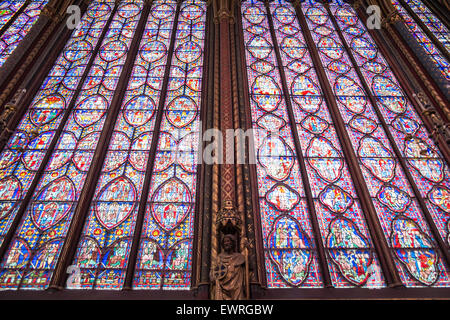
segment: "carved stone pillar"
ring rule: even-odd
[[[218,69],[215,71],[219,74],[215,78],[219,101],[217,111],[220,120],[216,124],[216,129],[219,129],[225,142],[220,151],[223,156],[218,158],[222,160],[218,167],[219,176],[217,192],[217,198],[220,202],[220,207],[213,211],[212,224],[212,244],[211,253],[212,267],[216,266],[223,253],[219,245],[226,236],[232,235],[235,239],[237,244],[236,249],[236,253],[246,252],[245,247],[245,226],[243,226],[243,197],[236,197],[236,172],[239,171],[235,165],[235,156],[234,152],[235,138],[226,137],[227,131],[235,129],[235,123],[237,103],[234,98],[237,94],[233,90],[232,70],[234,67],[232,61],[232,39],[233,35],[232,30],[232,26],[235,22],[234,11],[234,0],[213,0],[214,20],[218,30],[218,33],[216,58],[218,58]],[[216,287],[211,292],[211,298],[220,300],[223,295],[217,293]],[[246,277],[248,282],[248,271],[244,271]],[[248,297],[248,285],[246,286],[246,297]],[[248,262],[246,258],[246,270],[248,269]],[[238,205],[237,198],[241,199]]]

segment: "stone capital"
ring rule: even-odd
[[[213,6],[214,17],[214,21],[216,24],[224,21],[228,21],[230,24],[235,23],[235,11],[234,13],[235,0],[212,0]]]

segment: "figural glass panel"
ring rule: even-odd
[[[448,50],[450,50],[450,36],[448,28],[441,22],[421,0],[404,0],[405,2],[415,13],[426,26],[436,37],[444,46]]]
[[[271,36],[260,37],[262,31],[273,27],[275,46],[272,50],[272,45],[260,46],[269,48],[258,58],[267,60],[271,53],[273,69],[278,65],[275,54],[278,49],[281,63],[280,70],[285,74],[297,132],[300,145],[308,176],[304,177],[311,189],[319,226],[322,232],[321,236],[329,258],[328,263],[333,285],[337,287],[366,286],[382,286],[383,282],[379,266],[361,208],[348,171],[332,121],[328,112],[310,56],[293,8],[286,2],[270,3],[269,8],[272,22],[267,21],[265,4],[257,3],[242,6],[248,17],[244,13],[244,31],[246,26],[249,34],[248,57],[255,57],[251,44],[262,37],[267,43]],[[276,242],[266,241],[266,268],[278,271],[278,278],[285,277],[301,267],[302,259],[295,259],[288,261],[281,260],[290,258],[289,251],[280,254],[279,262],[271,255],[271,251],[283,249],[276,247]],[[266,194],[266,202],[260,201],[263,225],[268,223],[263,211],[266,207],[278,209],[290,203],[281,197],[278,208],[270,201],[272,197],[270,189]],[[278,101],[274,100],[258,105],[259,97],[256,101],[258,108],[271,112],[279,107]],[[260,71],[263,75],[255,80],[272,76]],[[351,241],[341,241],[344,235],[350,237]],[[297,203],[291,203],[288,212],[294,208]],[[288,239],[295,237],[295,232],[287,235]],[[258,12],[259,16],[252,17],[252,11]],[[280,87],[278,94],[282,101],[282,92]],[[262,97],[267,86],[262,86]],[[287,127],[287,132],[292,133],[292,127]],[[273,83],[280,83],[281,79],[276,79]],[[250,84],[255,81],[249,77]],[[283,226],[276,224],[272,228]],[[279,266],[291,266],[284,269]],[[250,94],[255,94],[253,87]],[[301,223],[309,220],[301,219]],[[251,34],[252,29],[257,35]],[[286,193],[283,189],[280,194]],[[285,114],[284,119],[289,119]],[[253,120],[258,118],[254,115]]]

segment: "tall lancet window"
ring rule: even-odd
[[[350,5],[341,1],[334,1],[326,6],[320,1],[305,1],[297,8],[287,1],[242,2],[242,22],[253,127],[258,129],[256,144],[259,202],[268,286],[273,287],[309,287],[322,286],[327,271],[322,264],[326,262],[333,287],[370,286],[382,287],[386,284],[372,239],[382,240],[388,246],[402,283],[409,287],[432,286],[450,286],[448,268],[442,258],[442,250],[448,250],[449,220],[449,190],[448,169],[438,149],[431,140],[423,124],[375,43]],[[357,166],[348,166],[351,157],[355,157]],[[318,245],[324,247],[325,255],[319,255]],[[311,58],[317,53],[318,59]]]
[[[46,289],[54,279],[58,266],[71,265],[79,271],[68,285],[69,289],[121,289],[128,283],[139,289],[189,289],[190,283],[193,229],[197,181],[197,153],[198,149],[206,14],[206,2],[191,0],[180,3],[170,0],[155,0],[148,9],[145,0],[129,0],[117,1],[99,0],[91,3],[81,20],[80,27],[75,30],[0,156],[0,228],[5,254],[1,263],[0,289]]]
[[[392,3],[398,11],[413,35],[418,42],[428,54],[428,55],[433,61],[441,72],[444,78],[450,81],[450,63],[445,56],[427,35],[421,27],[406,10],[407,6],[412,10],[425,25],[428,29],[444,47],[447,52],[450,50],[450,35],[449,31],[442,22],[438,20],[420,0],[409,0],[403,1],[403,6],[399,0],[392,0]]]
[[[6,60],[17,47],[22,39],[27,35],[31,28],[37,20],[43,8],[48,2],[48,0],[27,1],[23,0],[13,1],[10,0],[0,1],[0,67],[4,64]]]
[[[4,29],[7,24],[12,22],[13,21],[16,14],[19,10],[25,6],[25,0],[20,0],[14,1],[8,0],[4,0],[0,2],[0,28]]]
[[[403,0],[402,2],[409,6],[419,18],[426,26],[437,38],[444,46],[448,50],[450,50],[450,36],[448,28],[437,18],[425,4],[422,0]]]
[[[3,262],[3,267],[10,272],[15,273],[15,280],[10,286],[38,289],[47,287],[57,262],[91,164],[93,157],[127,53],[138,20],[143,1],[130,1],[122,2],[118,8],[114,8],[114,1],[91,5],[82,23],[82,28],[73,35],[77,38],[79,32],[81,39],[73,39],[61,57],[62,64],[57,71],[64,73],[68,62],[70,76],[64,78],[62,84],[58,76],[56,85],[61,85],[62,89],[56,88],[50,77],[45,83],[57,92],[48,95],[45,86],[42,91],[43,97],[33,104],[31,113],[24,118],[23,123],[32,122],[39,126],[35,130],[38,136],[30,141],[29,145],[36,150],[23,152],[19,163],[31,171],[37,171],[41,165],[46,165],[43,174],[39,177],[38,182],[25,211],[23,218]],[[110,14],[112,18],[106,26],[107,32],[95,57],[92,66],[83,78],[81,91],[68,102],[61,94],[76,89],[85,65],[71,67],[70,62],[87,58],[92,47],[91,43],[83,39],[94,40],[91,33],[99,36]],[[56,144],[47,162],[43,161],[47,150],[54,140]],[[48,126],[57,123],[61,126],[55,130],[49,130]],[[21,138],[25,140],[30,129],[26,128]],[[23,189],[29,192],[33,189]]]
[[[302,3],[302,11],[306,17],[323,65],[331,85],[357,157],[386,238],[396,258],[396,265],[406,286],[449,286],[448,270],[441,261],[440,254],[429,225],[426,221],[419,202],[425,201],[426,205],[425,210],[430,210],[443,237],[447,235],[446,225],[448,221],[442,199],[448,192],[448,170],[444,161],[430,139],[421,121],[374,42],[350,5],[340,1],[334,1],[328,10],[320,3]],[[406,178],[405,169],[408,173],[411,179]],[[433,207],[430,202],[441,204]],[[419,191],[413,193],[413,188]]]
[[[294,9],[288,2],[281,1],[265,6],[263,2],[242,3],[243,24],[253,126],[260,129],[256,142],[257,166],[261,216],[268,283],[270,287],[313,287],[324,286],[318,266],[316,245],[325,247],[327,264],[334,287],[369,286],[385,286],[379,264],[361,206],[358,194],[354,186],[318,77]],[[318,233],[313,233],[311,226],[314,222],[319,228]]]

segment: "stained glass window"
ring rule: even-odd
[[[269,28],[266,10],[263,3],[242,3],[242,13],[249,89],[251,97],[252,125],[256,130],[255,145],[258,162],[258,187],[263,236],[266,241],[264,246],[268,283],[270,287],[306,286],[311,287],[320,287],[322,283],[319,271],[317,253],[315,247],[313,234],[307,208],[303,183],[301,179],[297,153],[296,153],[285,99],[280,85],[280,74],[276,67],[277,63]],[[290,259],[292,267],[286,264]],[[293,265],[299,266],[294,270]]]
[[[308,25],[339,106],[341,115],[345,123],[355,151],[360,161],[360,166],[388,242],[394,250],[394,255],[398,258],[397,265],[403,280],[408,286],[433,285],[449,286],[448,272],[441,262],[430,231],[399,162],[390,144],[395,143],[398,149],[405,152],[399,156],[406,158],[415,158],[420,144],[424,144],[425,131],[413,109],[404,95],[383,57],[350,6],[336,2],[330,5],[330,12],[321,3],[302,3],[302,11],[307,19]],[[444,163],[441,159],[431,160],[407,159],[410,165],[408,169],[412,171],[413,167],[422,171],[423,177],[443,181],[444,177]],[[354,67],[360,68],[364,80],[372,89],[370,93],[365,92]],[[342,41],[350,47],[357,66],[353,65]],[[367,94],[374,95],[377,99],[378,115]],[[416,179],[419,189],[424,190],[422,179]],[[334,25],[329,13],[333,13],[338,26]],[[389,135],[395,138],[390,142],[385,128],[389,128]],[[414,237],[404,235],[413,231],[417,232]],[[342,31],[344,39],[338,37],[338,30]],[[433,157],[440,158],[436,152],[431,151]],[[408,140],[407,134],[416,136]],[[407,133],[403,130],[414,130]],[[426,143],[431,143],[427,137]],[[441,219],[446,217],[441,213]],[[407,232],[401,230],[412,230]]]
[[[428,54],[428,57],[433,60],[433,61],[441,72],[445,79],[450,80],[450,64],[445,57],[412,17],[408,13],[406,9],[402,6],[398,0],[392,0],[393,4],[418,42]],[[446,27],[434,16],[430,13],[428,8],[423,5],[419,0],[412,0],[410,1],[406,1],[408,4],[443,45],[448,51],[450,48],[450,35]]]
[[[28,288],[46,288],[54,269],[88,172],[122,68],[142,7],[142,1],[129,0],[119,4],[99,51],[76,99],[74,108],[68,111],[68,118],[56,143],[55,150],[51,156],[39,181],[18,231],[4,262],[4,267],[17,274],[16,281],[13,285]],[[109,13],[113,2],[100,4],[100,9],[95,11],[93,19],[99,17],[105,19]],[[76,50],[71,46],[72,51],[65,56],[75,55],[77,59],[87,54],[89,50]],[[53,132],[46,131],[37,138],[51,144]],[[74,46],[89,47],[90,43],[79,41]],[[49,115],[52,122],[57,112]],[[35,157],[43,154],[35,152]],[[49,118],[42,120],[49,122]],[[59,103],[63,100],[59,97]]]
[[[16,48],[20,42],[27,34],[39,17],[40,13],[49,0],[39,0],[37,1],[31,1],[24,6],[25,8],[23,11],[4,32],[5,33],[0,34],[0,68],[6,60]],[[24,1],[2,1],[0,4],[0,28],[8,22],[14,14],[14,12],[20,9],[21,5]]]
[[[0,152],[0,273],[0,290],[42,290],[61,285],[66,279],[68,265],[79,271],[64,284],[64,289],[132,290],[191,290],[196,261],[207,261],[193,253],[196,220],[213,212],[199,212],[200,189],[215,198],[202,182],[199,157],[203,140],[201,119],[214,109],[206,106],[223,89],[205,81],[203,75],[213,73],[223,57],[224,41],[214,24],[214,7],[204,0],[95,0],[89,3],[78,28],[74,30],[46,76],[22,106],[23,116]],[[256,172],[255,182],[244,182],[255,198],[254,216],[262,235],[259,271],[264,271],[268,289],[315,289],[331,286],[337,288],[385,288],[392,284],[394,270],[406,287],[450,287],[449,268],[442,251],[450,246],[450,185],[448,165],[407,94],[373,38],[350,4],[341,0],[329,2],[310,0],[294,4],[289,0],[236,2],[240,10],[229,27],[243,66],[234,82],[244,84],[243,96],[233,100],[232,107],[242,104],[243,123],[248,119],[255,135]],[[30,29],[49,0],[36,1],[0,1],[0,67]],[[412,31],[448,79],[448,64],[402,4],[408,5],[444,45],[448,47],[448,31],[420,0],[392,0]]]
[[[80,271],[79,283],[70,283],[69,288],[121,289],[124,285],[138,216],[143,216],[142,236],[134,251],[138,259],[134,284],[135,289],[189,289],[190,282],[193,228],[197,182],[197,156],[199,136],[204,43],[206,24],[206,3],[192,0],[178,4],[172,0],[156,0],[144,16],[144,0],[124,0],[119,2],[98,0],[91,4],[37,94],[1,156],[1,231],[2,239],[16,223],[17,228],[1,265],[0,287],[4,289],[44,289],[48,287],[75,216],[82,210],[80,200],[86,187],[87,177],[97,160],[94,156],[102,138],[109,130],[104,124],[111,121],[114,128],[106,145],[106,153],[89,208],[85,214],[84,225],[73,262]],[[125,91],[118,106],[118,117],[111,119],[120,80],[126,76],[124,65],[129,58],[134,37],[139,39]],[[140,22],[144,28],[139,35],[135,34]]]
[[[7,23],[14,20],[14,17],[15,13],[19,11],[25,4],[25,0],[15,1],[8,0],[4,0],[0,2],[0,30],[4,28]]]
[[[287,119],[286,109],[291,107],[297,133],[293,138],[299,140],[307,176],[303,177],[310,186],[323,242],[327,250],[332,281],[335,287],[384,285],[379,265],[356,191],[354,187],[326,104],[304,39],[291,4],[284,2],[270,3],[269,12],[262,3],[243,4],[244,28],[246,36],[249,83],[254,104],[252,108],[253,120],[260,126],[264,125],[260,113],[270,119]],[[293,190],[290,186],[295,185],[289,178],[298,185],[304,172],[300,173],[293,168],[294,159],[292,159],[294,146],[281,137],[275,139],[270,136],[256,145],[259,160],[258,167],[261,190],[265,198],[260,201],[265,243],[268,280],[271,287],[286,286],[279,278],[283,279],[291,285],[299,286],[308,275],[318,277],[317,269],[309,273],[312,243],[305,231],[309,229],[306,216],[299,216],[298,212],[306,213],[306,204],[300,202],[302,191]],[[278,135],[287,135],[290,139],[293,132],[292,124],[274,121],[270,131]],[[284,101],[277,68],[285,74],[290,104]],[[271,41],[269,30],[273,28],[275,47]],[[272,16],[273,26],[268,21],[268,15]],[[316,279],[312,286],[321,286]],[[275,60],[276,52],[280,58]],[[284,127],[285,132],[279,131]]]
[[[0,230],[2,238],[7,234],[18,212],[24,212],[26,204],[21,201],[31,192],[30,187],[35,179],[38,170],[44,162],[47,150],[58,132],[63,125],[76,89],[86,68],[87,63],[112,10],[111,3],[100,4],[95,1],[89,8],[81,23],[81,27],[74,33],[39,90],[17,129],[0,155],[1,171],[1,222]],[[36,229],[24,233],[17,238],[10,250],[10,257],[2,265],[6,268],[2,272],[0,279],[2,286],[10,287],[17,287],[23,276],[23,270],[30,260],[31,248],[44,244],[47,239],[37,245]],[[62,132],[62,141],[67,147],[74,148],[76,144],[76,137],[70,132]],[[63,164],[71,159],[71,152],[57,152],[53,159]],[[53,222],[44,218],[41,231],[45,231]],[[28,219],[28,224],[36,226],[33,222]],[[57,235],[54,227],[53,234],[53,238]],[[35,213],[40,212],[36,206]],[[57,172],[53,177],[59,177]],[[58,180],[63,183],[67,180]]]
[[[134,289],[189,289],[192,260],[193,229],[197,179],[197,156],[199,141],[201,96],[206,14],[206,3],[196,0],[189,0],[182,3],[178,15],[174,47],[170,68],[167,94],[165,98],[155,160],[153,166],[152,180],[149,188],[138,258],[133,285]]]
[[[176,10],[176,2],[169,1],[155,1],[148,17],[144,33],[122,105],[109,146],[108,151],[89,212],[74,264],[82,268],[80,288],[120,289],[123,285],[133,236],[146,174],[150,149],[152,144],[156,118],[161,98],[162,83],[168,60],[168,54]]]
[[[450,36],[448,28],[438,19],[424,3],[420,0],[403,0],[415,13],[426,26],[436,37],[444,46],[448,50],[450,50]]]

